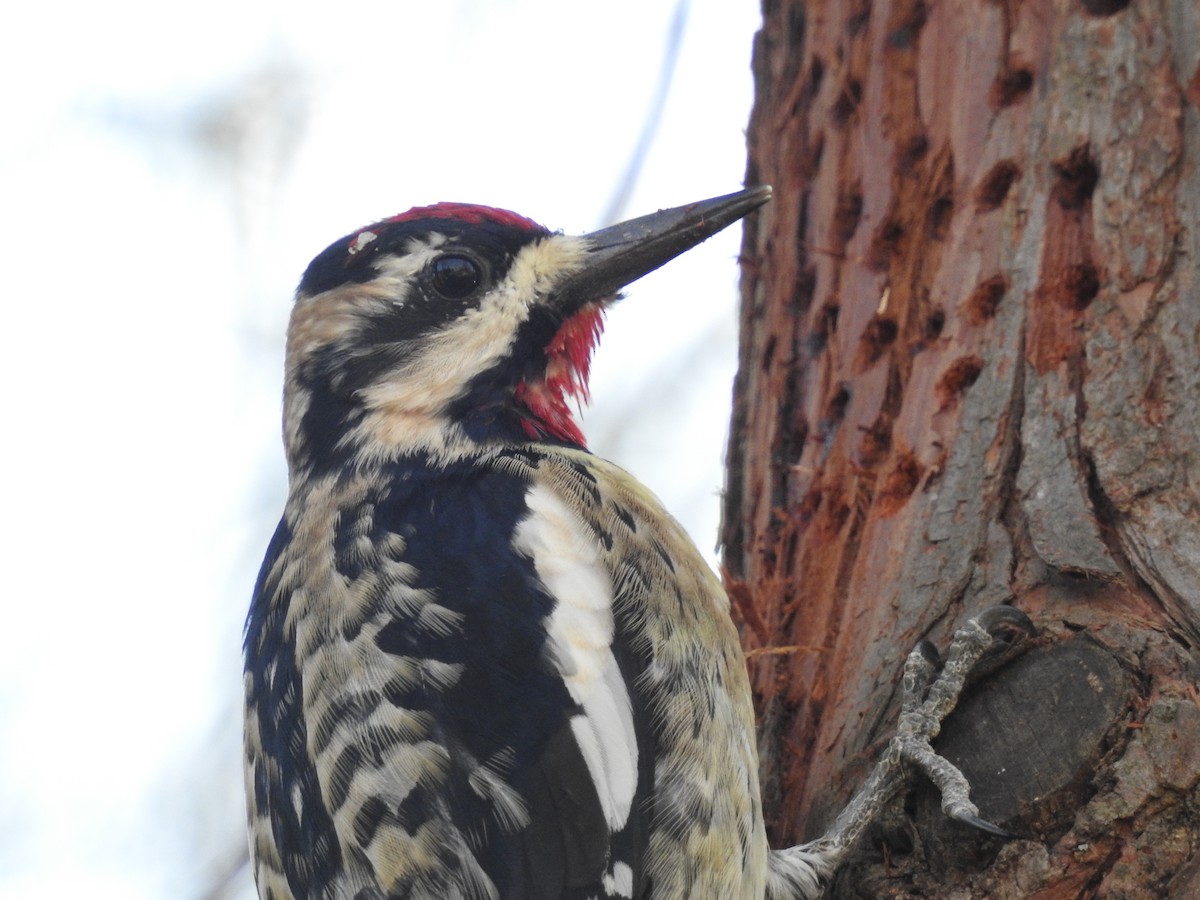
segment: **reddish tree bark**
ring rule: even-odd
[[[1200,169],[1200,12],[1193,0],[767,0],[755,52],[757,99],[751,122],[749,182],[774,184],[775,200],[746,225],[741,345],[724,524],[725,563],[761,710],[760,738],[768,819],[776,845],[817,836],[859,782],[893,728],[901,660],[926,635],[941,644],[970,613],[1010,600],[1035,618],[1043,635],[1023,657],[981,680],[948,721],[939,747],[969,773],[983,814],[1020,836],[1005,844],[943,822],[925,791],[915,794],[916,839],[908,849],[873,835],[834,889],[837,896],[953,897],[1200,897],[1200,702],[1196,690],[1200,628]]]

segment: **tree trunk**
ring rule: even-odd
[[[983,815],[1019,836],[1006,843],[945,822],[925,789],[910,797],[908,825],[870,835],[834,887],[835,897],[1200,897],[1200,659],[1200,237],[1200,10],[1192,0],[768,0],[755,52],[757,98],[750,127],[749,184],[772,183],[776,199],[746,225],[741,344],[723,531],[727,574],[759,704],[765,807],[775,846],[818,836],[855,788],[894,729],[902,658],[922,636],[941,644],[972,613],[1007,600],[1029,613],[1043,633],[1023,657],[979,680],[948,721],[937,746],[967,772]]]

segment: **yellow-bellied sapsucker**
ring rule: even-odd
[[[880,804],[901,786],[904,760],[921,762],[942,788],[947,812],[976,823],[961,775],[933,756],[927,744],[996,626],[1024,625],[1015,613],[995,613],[960,630],[940,676],[926,646],[909,655],[900,730],[864,789],[825,839],[800,847],[770,852],[761,815],[753,712],[746,670],[724,591],[678,524],[636,480],[588,451],[567,403],[586,394],[589,361],[605,308],[623,287],[766,202],[770,188],[757,188],[643,217],[578,238],[552,232],[510,211],[448,203],[412,210],[337,240],[310,264],[299,287],[288,335],[283,423],[291,482],[286,507],[262,568],[248,620],[245,647],[246,773],[252,858],[263,898],[705,898],[812,897]]]

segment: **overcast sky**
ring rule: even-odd
[[[13,4],[0,35],[0,222],[5,276],[0,381],[5,411],[4,651],[0,654],[0,897],[199,898],[244,847],[240,765],[240,632],[254,576],[287,487],[278,425],[283,335],[291,291],[308,260],[335,237],[411,206],[452,199],[512,208],[553,228],[582,232],[602,225],[645,133],[677,27],[683,26],[669,92],[622,218],[736,190],[745,171],[744,130],[753,93],[748,63],[759,11],[753,0],[617,0],[601,5],[534,0],[318,4],[215,1],[188,6],[117,0],[109,3]],[[654,488],[712,557],[735,353],[737,227],[635,285],[612,315],[594,369],[593,408],[584,421],[594,451],[617,460]],[[249,896],[245,872],[233,875],[229,896]]]

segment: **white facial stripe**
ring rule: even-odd
[[[531,299],[545,296],[568,275],[577,271],[582,265],[589,249],[584,238],[556,234],[547,237],[523,248],[517,255],[502,286],[506,295],[518,302],[525,302]]]
[[[549,488],[535,484],[525,497],[531,513],[517,528],[514,546],[532,559],[539,578],[555,600],[555,607],[546,621],[553,657],[571,697],[584,711],[571,720],[572,730],[589,770],[609,826],[617,831],[628,819],[637,785],[638,748],[633,723],[629,692],[611,649],[614,633],[611,578],[600,559],[594,539],[560,498]]]
[[[366,315],[386,312],[388,306],[398,304],[407,293],[409,286],[439,250],[445,239],[442,235],[435,235],[426,241],[412,240],[403,254],[387,254],[374,262],[376,275],[367,282],[351,282],[314,295],[299,294],[296,298],[289,327],[288,341],[289,371],[320,348],[336,343],[351,341]]]
[[[587,248],[579,238],[554,235],[525,247],[517,255],[505,279],[486,296],[481,304],[424,341],[423,352],[394,373],[365,390],[363,396],[368,408],[403,414],[437,415],[459,396],[475,376],[503,359],[509,352],[518,328],[528,317],[531,306],[542,300],[557,283],[580,266]],[[399,268],[381,267],[381,273],[388,281],[414,277],[438,250],[429,247],[426,252],[405,256],[404,274]]]

